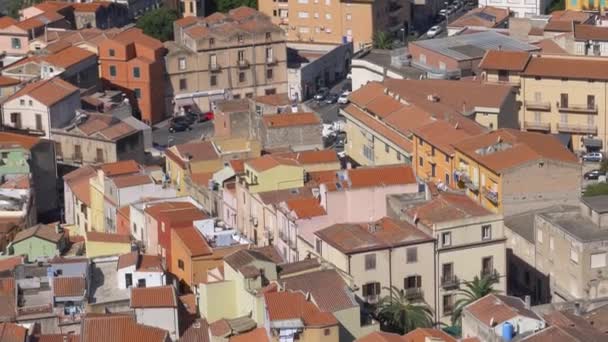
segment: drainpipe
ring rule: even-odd
[[[393,283],[392,282],[392,248],[390,248],[389,251],[389,288],[392,288]],[[391,295],[391,299],[392,297],[392,291],[390,291]]]
[[[438,309],[439,311],[438,302],[439,293],[438,280],[438,259],[439,257],[437,249],[437,245],[438,243],[436,238],[433,245],[434,251],[434,287],[436,290],[434,297],[435,307],[434,314],[435,322],[437,325],[438,319]]]

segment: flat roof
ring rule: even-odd
[[[588,218],[582,215],[578,207],[573,207],[572,211],[565,211],[550,213],[543,213],[539,215],[549,222],[561,228],[565,232],[582,242],[590,242],[608,240],[608,230],[601,228]]]
[[[482,58],[487,50],[522,51],[538,51],[539,47],[531,45],[508,36],[491,31],[485,31],[476,33],[446,37],[446,38],[422,40],[410,43],[454,59],[459,60],[466,60]]]
[[[392,58],[391,51],[385,50],[369,50],[358,55],[355,55],[354,60],[363,60],[386,68],[401,75],[406,78],[413,79],[419,79],[421,75],[425,75],[427,73],[417,68],[409,66],[398,66],[392,64]],[[403,57],[407,54],[404,50]],[[355,64],[353,67],[357,67]]]
[[[532,210],[508,216],[504,218],[504,225],[531,243],[535,243],[535,237],[534,230],[535,232],[534,222],[536,215],[544,213],[565,212],[575,211],[579,208],[575,206],[568,206],[559,205],[550,207]]]
[[[608,195],[598,195],[600,196],[595,196],[581,197],[581,201],[590,208],[595,211],[600,213],[604,213],[608,212]]]

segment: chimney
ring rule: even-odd
[[[531,308],[531,297],[530,295],[526,295],[524,298],[525,306],[526,309],[530,310]]]

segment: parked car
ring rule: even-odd
[[[330,94],[332,93],[328,94],[326,98],[325,99],[325,103],[329,104],[333,104],[337,102],[339,96],[336,94]]]
[[[433,38],[435,37],[442,32],[443,29],[439,26],[433,26],[428,30],[427,35],[428,38]]]
[[[187,124],[183,122],[173,122],[169,128],[169,132],[173,133],[178,132],[180,132],[188,130],[192,130],[192,128]]]
[[[349,97],[350,92],[346,92],[348,91],[344,92],[339,96],[339,97],[337,101],[340,104],[348,104],[349,102],[348,95]]]
[[[209,121],[214,119],[214,113],[211,111],[208,112],[199,114],[199,122],[204,122]]]
[[[585,153],[583,156],[583,161],[592,162],[600,162],[603,160],[603,156],[602,153],[598,152],[588,152],[590,153]]]
[[[586,172],[584,175],[584,179],[587,180],[596,180],[601,176],[605,175],[605,172],[603,172],[597,169]]]
[[[185,124],[188,126],[192,124],[197,120],[195,116],[187,114],[185,115],[183,115],[177,116],[172,119],[172,123],[176,123]]]
[[[439,15],[445,17],[448,15],[448,10],[446,9],[442,9],[439,11]]]
[[[318,101],[321,101],[325,99],[329,93],[329,92],[328,88],[322,87],[324,88],[320,88],[318,92],[314,95],[314,99]]]

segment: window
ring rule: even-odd
[[[498,77],[499,81],[508,81],[509,79],[509,74],[507,70],[498,70]]]
[[[322,240],[317,238],[315,242],[315,251],[320,255],[322,255]]]
[[[244,41],[243,35],[239,34],[237,37],[238,44],[239,43],[243,43]]]
[[[390,147],[386,142],[385,144],[385,152],[388,153],[390,152]]]
[[[568,94],[566,93],[561,93],[560,96],[560,107],[563,108],[568,108]]]
[[[591,268],[601,268],[606,267],[606,256],[607,254],[608,253],[605,252],[601,253],[591,254]]]
[[[346,19],[347,21],[351,21],[352,19],[352,15],[349,13],[346,14]]]
[[[244,56],[245,52],[244,50],[238,50],[237,53],[239,63],[241,63],[245,60]]]
[[[302,33],[309,33],[310,31],[308,27],[302,26],[304,27],[299,27],[299,32]]]
[[[116,66],[112,65],[110,65],[109,68],[109,72],[111,77],[116,77]]]
[[[324,329],[324,336],[328,336],[331,335],[331,330],[329,328],[325,328],[327,329]]]
[[[431,164],[431,176],[434,177],[436,176],[436,166],[435,164]]]
[[[396,157],[398,161],[401,161],[402,160],[402,156],[397,150],[396,153]]]
[[[186,68],[186,58],[184,57],[180,57],[178,60],[178,69],[181,70],[185,70]]]
[[[182,270],[184,270],[185,266],[184,268],[184,261],[180,259],[178,259],[178,268]]]
[[[579,260],[579,256],[578,252],[575,248],[571,247],[570,250],[570,260],[578,264]]]
[[[134,222],[133,224],[133,232],[136,233],[137,233],[137,226]]]
[[[182,90],[186,90],[187,88],[187,79],[183,78],[179,80],[179,89]]]
[[[99,148],[97,148],[96,151],[96,162],[100,162],[100,163],[104,162],[103,149]]]
[[[493,258],[491,255],[490,257],[486,257],[482,258],[482,275],[491,275],[494,269],[493,268]]]
[[[369,254],[365,255],[365,270],[372,270],[376,269],[376,254]]]
[[[115,55],[115,50],[113,49],[109,49],[108,53],[110,57],[114,57]]]
[[[423,166],[424,162],[423,158],[421,157],[419,157],[419,166]]]
[[[444,295],[443,298],[443,312],[444,316],[447,315],[451,314],[453,310],[454,300],[454,298],[452,294],[448,294],[450,295]]]
[[[21,49],[21,40],[18,38],[11,38],[11,45],[12,49]]]
[[[406,263],[413,263],[417,262],[417,247],[411,247],[406,249]]]
[[[482,233],[482,240],[490,240],[491,238],[491,225],[484,225],[481,227]]]
[[[269,64],[270,63],[272,62],[274,58],[273,53],[273,48],[271,47],[267,47],[265,51],[266,51],[266,60]]]
[[[450,246],[451,244],[451,232],[445,232],[441,234],[442,247],[443,246]]]
[[[552,252],[554,249],[554,240],[553,236],[549,236],[549,247]]]
[[[308,0],[298,0],[298,3],[301,4],[308,4]]]
[[[240,83],[245,82],[246,79],[245,74],[244,72],[239,72],[239,81]]]
[[[365,297],[376,296],[380,294],[381,287],[379,282],[373,282],[375,283],[370,283],[362,285],[362,293],[363,297]]]
[[[42,115],[40,114],[36,114],[35,118],[36,122],[36,130],[41,131],[43,130],[42,119]]]
[[[326,13],[325,16],[326,20],[331,20],[332,18],[330,13]]]
[[[210,62],[210,66],[212,69],[216,69],[217,67],[217,58],[216,54],[210,54],[209,57]]]
[[[404,289],[408,289],[421,288],[422,286],[421,277],[420,275],[417,275],[413,276],[409,276],[405,278],[404,279]]]
[[[426,55],[422,54],[420,54],[419,59],[420,63],[425,64],[426,64]]]
[[[266,76],[267,80],[272,80],[273,78],[273,69],[267,69],[266,72]]]
[[[440,61],[439,64],[439,69],[442,70],[446,70],[447,68],[446,64],[445,63]]]
[[[309,13],[307,12],[298,12],[298,17],[301,18],[307,18],[309,17]]]
[[[317,19],[319,18],[319,14],[318,12],[314,12],[313,16],[316,20]],[[319,32],[319,28],[318,27],[316,28],[317,32]]]
[[[24,99],[20,99],[20,104],[21,106],[25,106],[25,100]]]
[[[270,32],[266,32],[265,35],[265,40],[267,41],[271,40],[271,36],[272,37]]]
[[[140,279],[138,279],[138,282],[137,287],[141,288],[145,288],[146,286],[146,279],[144,278]]]
[[[595,96],[593,95],[587,95],[587,108],[593,110],[595,107]]]
[[[135,88],[134,91],[135,96],[137,99],[141,98],[141,89],[137,88]]]
[[[424,142],[420,137],[419,139],[419,144],[420,146],[424,146]]]
[[[265,95],[272,95],[276,94],[276,89],[274,88],[267,88],[269,89],[265,89]]]
[[[216,86],[217,84],[217,76],[213,75],[211,75],[210,78],[210,86]]]
[[[134,67],[133,70],[133,77],[136,78],[140,78],[140,68],[138,67]]]
[[[20,113],[11,113],[10,115],[10,119],[13,126],[13,127],[17,128],[21,128],[21,117]]]
[[[542,230],[538,229],[537,232],[537,239],[539,243],[543,243],[543,234]]]
[[[28,100],[28,104],[30,107],[33,106],[33,101],[32,100]]]

